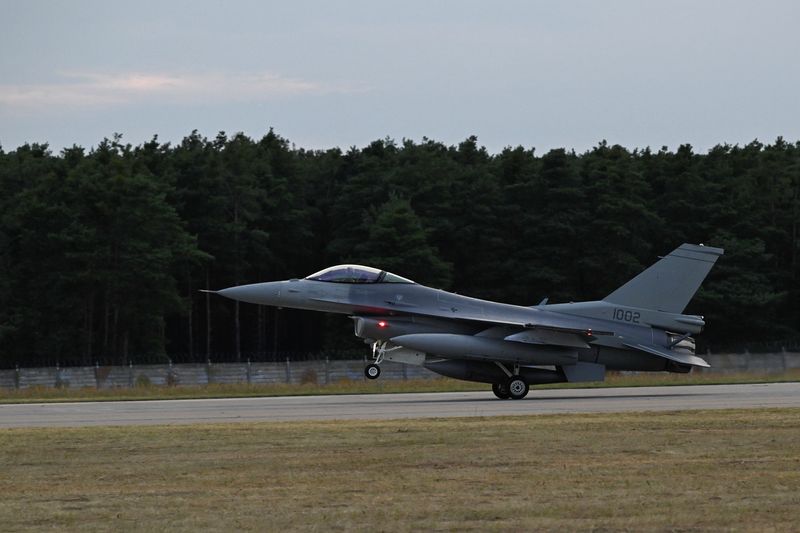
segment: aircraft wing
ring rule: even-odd
[[[674,352],[664,347],[647,344],[642,344],[624,343],[624,345],[630,348],[662,357],[683,364],[707,368],[711,366],[703,359],[694,355]]]
[[[491,319],[483,317],[458,316],[460,317],[453,317],[458,320],[502,326],[516,327],[524,330],[548,331],[578,335],[586,337],[612,335],[615,333],[608,331],[600,331],[591,329],[575,328],[560,326],[555,323],[550,324]],[[450,318],[446,316],[442,318]]]
[[[592,340],[592,335],[586,331],[573,331],[562,328],[529,328],[512,334],[505,337],[505,340],[535,344],[559,346],[575,348],[590,348],[588,341]]]
[[[598,336],[614,335],[614,332],[567,327],[551,324],[547,324],[488,319],[483,317],[468,318],[459,316],[459,320],[463,320],[491,325],[493,329],[497,327],[513,328],[517,331],[505,336],[504,340],[533,344],[571,348],[590,348],[589,342],[596,340]]]

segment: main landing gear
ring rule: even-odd
[[[512,399],[517,400],[525,398],[529,391],[529,385],[519,374],[519,366],[516,365],[513,373],[507,369],[503,363],[495,362],[507,376],[508,379],[504,382],[492,384],[492,392],[500,399]]]
[[[505,383],[496,383],[492,385],[492,390],[496,397],[500,399],[509,399],[510,395],[507,387]]]
[[[522,399],[529,393],[529,386],[525,380],[518,375],[513,375],[507,382],[506,386],[511,399]]]

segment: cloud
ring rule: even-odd
[[[365,92],[371,89],[361,84],[345,83],[327,83],[286,77],[271,73],[218,73],[186,74],[142,73],[81,73],[72,72],[60,74],[56,81],[36,84],[0,84],[0,106],[25,107],[102,107],[147,101],[183,103],[216,103],[260,101],[304,95],[314,95],[336,93],[348,94]]]

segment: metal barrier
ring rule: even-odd
[[[150,385],[260,384],[275,384],[279,383],[294,384],[311,383],[324,385],[346,380],[363,380],[366,360],[338,360],[292,361],[288,358],[282,362],[210,363],[202,364],[170,364],[110,366],[26,368],[0,370],[0,387],[9,388],[47,387],[76,388],[88,387],[101,388],[128,387]],[[381,379],[395,380],[410,379],[431,379],[441,377],[419,366],[412,367],[386,361],[382,366]]]
[[[344,380],[362,380],[366,359],[293,361],[288,358],[281,362],[262,362],[186,364],[155,364],[116,366],[104,366],[21,368],[0,371],[0,387],[9,388],[50,387],[73,388],[91,387],[98,388],[129,387],[147,385],[172,385],[309,383],[328,384]],[[706,354],[702,356],[712,365],[711,369],[703,369],[702,373],[732,373],[736,372],[777,373],[800,368],[800,352],[780,352],[761,354]],[[426,379],[439,378],[437,374],[419,366],[403,365],[386,361],[382,365],[381,380]]]

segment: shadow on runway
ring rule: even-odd
[[[524,400],[542,402],[547,402],[567,400],[607,400],[654,398],[682,398],[708,396],[708,393],[667,393],[645,394],[615,394],[572,396],[557,396],[553,397],[549,396],[543,397],[536,396],[535,391],[532,391]],[[402,399],[394,398],[385,400],[387,403],[396,404],[417,404],[466,403],[507,401],[496,398],[489,392],[487,397],[473,398],[450,398],[412,399]],[[509,401],[516,402],[521,400],[507,400]]]

